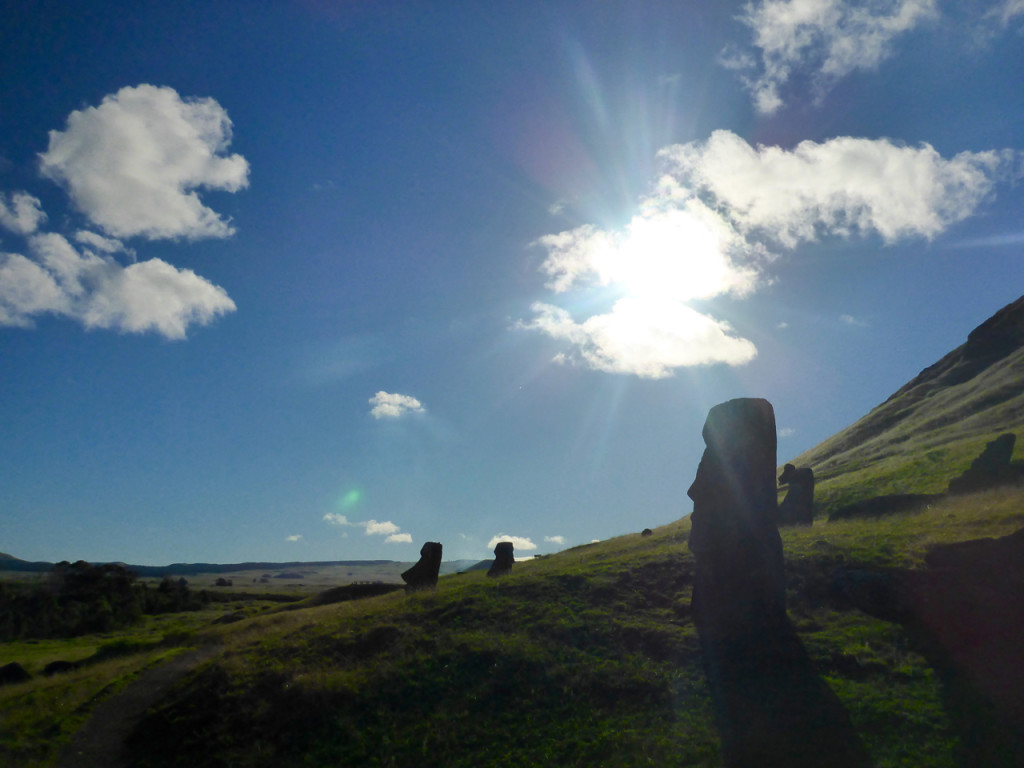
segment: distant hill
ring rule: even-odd
[[[200,574],[217,574],[241,571],[276,571],[299,570],[303,568],[342,566],[381,566],[393,564],[401,561],[383,560],[349,560],[343,561],[249,562],[230,564],[198,563],[175,563],[163,566],[152,566],[118,563],[141,577],[161,577],[166,575],[185,576]],[[0,571],[35,572],[52,570],[54,563],[49,562],[28,562],[0,552]],[[443,574],[458,572],[475,563],[475,560],[456,560],[443,562],[439,571]]]
[[[159,577],[172,574],[178,576],[206,573],[229,573],[235,571],[265,570],[267,571],[293,569],[307,567],[385,565],[394,562],[390,560],[355,560],[351,561],[281,562],[251,562],[231,564],[196,563],[176,563],[164,566],[149,566],[118,563],[142,577]],[[0,560],[0,571],[46,571],[52,569],[54,563],[46,562],[28,562],[5,554]]]
[[[1024,432],[1024,297],[1020,297],[970,332],[966,342],[927,368],[864,417],[817,446],[791,460],[793,464],[812,467],[819,482],[819,498],[845,502],[878,494],[906,492],[912,486],[919,491],[935,492],[943,490],[948,480],[966,468],[988,440],[1004,432]],[[1024,455],[1024,439],[1019,439],[1015,458]]]

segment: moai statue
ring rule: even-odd
[[[493,577],[501,576],[511,572],[514,562],[514,547],[511,541],[498,542],[494,549],[495,559],[487,573],[488,576]]]
[[[777,526],[776,457],[776,428],[772,405],[764,399],[735,399],[711,408],[702,433],[707,446],[688,494],[694,502],[689,545],[696,559],[692,606],[722,742],[723,765],[727,768],[818,768],[825,766],[852,768],[871,764],[840,702],[813,670],[808,656],[786,615],[784,563],[781,541]]]
[[[442,558],[442,543],[428,541],[422,547],[420,553],[420,560],[413,566],[400,575],[405,582],[407,591],[412,591],[436,586],[438,580],[439,570]]]
[[[807,467],[796,468],[793,464],[786,464],[778,479],[779,485],[788,485],[787,495],[779,506],[778,513],[778,525],[798,525],[809,526],[813,524],[814,477],[813,470]]]

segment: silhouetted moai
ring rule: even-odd
[[[802,525],[809,526],[813,524],[814,475],[812,469],[807,467],[796,468],[793,464],[786,463],[782,474],[778,478],[779,485],[788,485],[787,495],[779,506],[778,511],[778,521],[780,525]]]
[[[694,503],[689,547],[696,557],[693,609],[722,743],[723,763],[728,768],[805,767],[810,768],[867,766],[870,762],[840,702],[813,670],[809,658],[786,615],[783,553],[777,525],[776,456],[776,429],[772,405],[764,399],[735,399],[713,407],[702,430],[706,446],[695,480],[688,492]]]
[[[514,562],[514,547],[511,541],[498,542],[494,549],[495,559],[488,571],[487,575],[493,577],[501,576],[511,572]]]
[[[420,560],[409,569],[401,574],[402,579],[406,582],[408,591],[433,587],[437,584],[442,556],[442,543],[427,541],[420,550]]]

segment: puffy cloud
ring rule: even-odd
[[[563,545],[565,542],[564,536],[558,535],[553,536],[545,536],[544,541],[548,543],[553,543],[559,545]]]
[[[85,247],[97,252],[101,252],[111,254],[122,253],[126,253],[134,259],[135,253],[130,249],[126,248],[123,242],[117,239],[104,237],[96,233],[86,230],[80,230],[75,233],[74,240]]]
[[[46,220],[46,215],[41,209],[39,199],[25,192],[19,192],[8,195],[0,193],[0,226],[20,235],[28,235],[34,232],[42,222]]]
[[[399,532],[400,528],[391,521],[387,521],[379,522],[372,519],[360,525],[365,525],[366,535],[393,535]]]
[[[820,143],[805,140],[791,150],[762,146],[753,147],[730,131],[714,131],[708,141],[671,146],[660,151],[675,173],[694,189],[706,193],[718,210],[745,233],[759,229],[788,248],[817,237],[819,233],[844,235],[875,232],[888,241],[913,235],[931,238],[972,213],[1012,161],[1012,152],[964,152],[946,160],[928,143],[917,147],[902,146],[885,139],[840,137]]]
[[[40,156],[42,174],[63,184],[76,206],[109,237],[84,228],[74,233],[75,246],[63,235],[36,231],[46,217],[37,198],[23,192],[0,196],[0,225],[27,238],[28,254],[0,254],[0,325],[30,326],[36,316],[48,313],[72,318],[86,326],[135,333],[154,332],[170,339],[183,339],[192,325],[203,325],[237,308],[224,289],[186,269],[177,268],[160,259],[141,260],[118,238],[131,236],[192,238],[232,234],[229,225],[200,203],[195,190],[201,187],[234,191],[247,184],[248,164],[240,155],[222,156],[230,140],[230,119],[213,99],[182,100],[173,89],[142,85],[106,97],[100,106],[70,113],[65,132],[51,131],[48,151]]]
[[[531,318],[517,322],[517,327],[541,332],[567,345],[556,361],[577,362],[596,370],[654,378],[670,377],[677,368],[718,363],[739,366],[756,357],[757,349],[710,309],[697,311],[688,302],[725,296],[742,298],[771,280],[770,267],[779,250],[827,236],[877,235],[889,242],[908,237],[933,238],[974,212],[1002,177],[1011,177],[1016,156],[1012,151],[963,152],[947,160],[928,144],[910,148],[891,141],[841,137],[820,143],[807,141],[790,150],[752,145],[729,131],[715,131],[707,141],[667,147],[658,153],[666,169],[639,211],[621,231],[587,225],[541,237],[535,243],[548,252],[540,268],[554,294],[590,290],[585,301],[573,301],[574,307],[603,307],[579,318],[554,303],[534,302]]]
[[[324,521],[332,525],[339,526],[344,526],[355,525],[350,523],[345,515],[334,513],[326,513],[323,517]]]
[[[104,98],[100,106],[70,113],[65,131],[51,131],[48,150],[40,156],[42,174],[64,185],[74,203],[92,222],[114,237],[179,238],[227,237],[235,230],[215,212],[201,203],[197,188],[237,191],[248,184],[248,163],[240,154],[223,155],[231,140],[231,122],[225,110],[212,98],[182,99],[173,88],[144,85],[124,88]]]
[[[379,391],[367,401],[373,406],[370,412],[376,419],[387,418],[398,418],[409,413],[423,413],[425,409],[419,400],[414,397],[406,395],[389,393],[384,391]]]
[[[519,551],[528,551],[537,549],[537,545],[532,540],[527,537],[513,536],[504,534],[500,534],[491,538],[487,546],[489,549],[493,550],[499,542],[509,541],[513,543],[514,550]]]
[[[0,325],[30,327],[33,316],[44,313],[62,314],[68,311],[70,306],[68,298],[57,283],[53,275],[38,264],[18,254],[0,254]]]
[[[235,305],[223,289],[200,277],[190,270],[180,270],[157,258],[124,266],[109,256],[101,256],[87,250],[79,251],[59,233],[34,234],[29,241],[34,260],[15,254],[5,255],[0,271],[0,324],[28,326],[34,315],[49,313],[66,316],[82,323],[88,328],[103,328],[136,333],[154,331],[170,339],[184,339],[191,324],[206,325],[219,315],[235,310]]]
[[[843,324],[852,326],[863,327],[867,326],[866,322],[851,315],[847,314],[842,314],[839,319]]]
[[[727,323],[715,320],[678,301],[653,301],[627,297],[616,302],[609,313],[591,316],[581,323],[576,323],[565,309],[541,303],[533,304],[534,319],[520,323],[522,328],[539,330],[554,338],[567,341],[576,349],[558,360],[580,360],[590,368],[611,373],[633,374],[645,378],[662,378],[671,376],[675,368],[721,363],[738,366],[756,357],[756,347],[748,340],[735,336]]]
[[[856,70],[872,70],[891,55],[895,39],[937,15],[936,0],[873,0],[867,3],[844,0],[762,0],[747,5],[739,20],[753,32],[752,47],[757,50],[758,61],[744,50],[729,50],[723,56],[723,64],[732,69],[754,73],[743,75],[743,82],[751,93],[758,111],[767,114],[777,111],[784,103],[779,90],[796,74],[810,74],[820,96],[836,81]]]
[[[296,534],[297,535],[290,535],[285,538],[285,541],[290,542],[297,542],[302,540],[304,536]]]
[[[385,543],[412,543],[411,535],[407,533],[402,533],[399,526],[390,521],[378,521],[374,519],[366,521],[349,521],[346,516],[338,513],[330,512],[323,515],[323,520],[329,524],[340,527],[362,527],[366,535],[385,535]]]

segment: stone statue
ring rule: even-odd
[[[814,672],[808,655],[786,615],[784,561],[777,524],[776,457],[776,428],[772,405],[764,399],[735,399],[711,408],[702,433],[707,446],[688,494],[694,502],[689,545],[696,559],[692,607],[722,743],[723,765],[727,768],[819,768],[823,766],[858,768],[871,764],[840,701]]]
[[[778,525],[800,525],[809,526],[813,524],[814,513],[813,509],[814,487],[814,480],[813,469],[806,467],[797,468],[792,464],[787,463],[782,474],[778,477],[779,486],[788,485],[787,495],[779,506]]]
[[[494,549],[495,559],[487,573],[488,576],[493,577],[501,576],[511,572],[514,562],[514,547],[512,542],[508,541],[498,542]]]
[[[421,548],[419,561],[400,575],[405,582],[407,591],[412,591],[436,586],[438,580],[439,570],[442,558],[442,543],[428,541]]]

